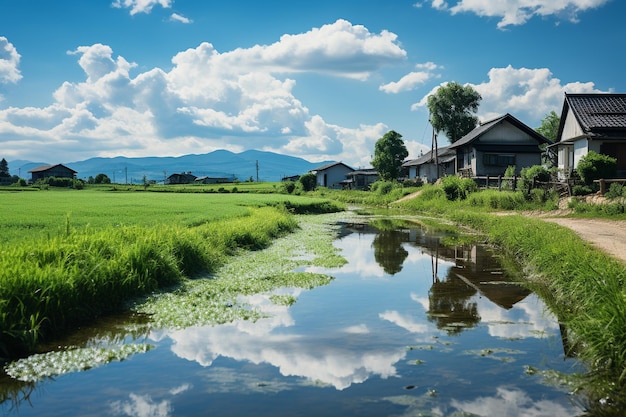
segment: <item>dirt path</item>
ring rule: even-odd
[[[570,228],[583,239],[589,242],[597,248],[604,251],[609,254],[626,263],[626,221],[620,220],[588,219],[553,217],[546,217],[542,220],[555,223]]]

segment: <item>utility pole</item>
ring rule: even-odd
[[[256,161],[256,181],[258,184],[259,180],[259,164],[257,159]]]

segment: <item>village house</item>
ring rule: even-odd
[[[566,94],[563,105],[556,142],[551,147],[556,148],[557,154],[559,174],[560,179],[569,178],[581,159],[591,150],[617,159],[617,177],[626,177],[626,94]]]
[[[406,161],[402,165],[403,169],[408,170],[408,179],[420,179],[426,183],[432,183],[443,176],[455,174],[455,166],[456,152],[450,149],[448,145],[444,147],[439,147],[437,151],[437,158],[435,158],[435,152],[432,150],[420,156],[419,158]]]
[[[337,162],[328,164],[312,170],[310,172],[316,175],[316,185],[325,187],[338,189],[343,187],[342,183],[346,180],[346,175],[356,170],[341,162]]]
[[[171,174],[167,179],[167,184],[193,184],[197,177],[189,172],[187,173],[179,173]]]
[[[346,174],[346,180],[343,181],[344,188],[362,190],[368,189],[371,184],[377,181],[379,177],[378,173],[375,169],[372,168],[368,169],[361,169],[350,172]]]
[[[69,178],[73,179],[76,177],[77,171],[69,168],[61,164],[57,164],[55,165],[41,166],[28,171],[31,175],[30,182],[34,183],[36,181],[51,177],[60,178]]]
[[[194,183],[199,184],[217,184],[228,183],[232,181],[228,178],[224,177],[217,177],[201,176],[203,177],[199,177],[195,178]]]

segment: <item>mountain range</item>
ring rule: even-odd
[[[86,180],[101,173],[106,174],[113,182],[122,183],[142,183],[144,175],[149,180],[161,182],[171,174],[191,172],[195,176],[223,177],[245,181],[251,178],[255,181],[266,181],[271,182],[280,181],[283,177],[303,174],[311,170],[335,161],[311,162],[304,159],[275,153],[255,150],[249,150],[239,153],[235,153],[225,150],[218,150],[205,154],[195,154],[176,157],[144,157],[132,158],[119,156],[111,158],[97,157],[78,162],[62,163],[77,172],[77,178]],[[10,173],[26,179],[30,178],[28,171],[43,165],[54,165],[60,162],[34,162],[22,160],[8,161]]]

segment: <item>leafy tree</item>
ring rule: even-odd
[[[427,104],[430,114],[430,122],[436,132],[443,131],[452,144],[457,141],[476,127],[478,123],[478,119],[474,114],[478,109],[482,96],[469,85],[463,86],[455,82],[452,82],[438,88],[436,92],[428,97]]]
[[[0,162],[0,177],[10,177],[10,174],[7,161],[3,158],[2,159]]]
[[[555,111],[550,111],[542,120],[540,127],[536,128],[535,130],[542,135],[551,141],[555,142],[557,138],[558,130],[560,122],[560,118]]]
[[[402,139],[402,135],[392,130],[388,132],[375,143],[374,157],[372,161],[372,165],[377,171],[380,178],[385,181],[389,181],[396,180],[400,174],[403,161],[407,158],[408,152]]]
[[[311,191],[315,189],[316,187],[317,182],[317,178],[315,174],[311,173],[308,173],[301,176],[298,181],[300,182],[304,191]]]
[[[94,180],[94,183],[97,184],[110,184],[111,182],[110,178],[105,174],[104,173],[101,173],[97,174]]]

